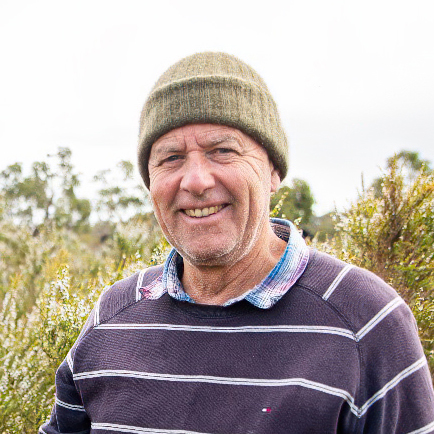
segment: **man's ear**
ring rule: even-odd
[[[280,175],[278,171],[272,165],[271,170],[272,168],[271,175],[271,185],[270,192],[273,193],[277,192],[277,191],[279,188],[281,180],[280,179]]]

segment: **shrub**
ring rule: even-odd
[[[356,202],[351,205],[347,211],[338,215],[337,220],[335,237],[323,243],[313,241],[315,246],[344,260],[372,271],[396,289],[410,306],[418,323],[420,335],[432,374],[434,375],[434,196],[434,175],[424,164],[419,170],[409,173],[406,163],[399,155],[388,160],[388,170],[373,187],[362,192]]]
[[[12,279],[11,289],[6,295],[0,315],[0,339],[2,343],[0,350],[0,399],[2,406],[0,425],[3,433],[20,433],[35,432],[35,428],[45,420],[53,403],[54,393],[54,379],[55,371],[75,339],[96,296],[96,291],[93,287],[88,296],[80,297],[71,291],[69,270],[67,266],[58,263],[58,277],[42,290],[38,297],[35,305],[27,315],[20,315],[21,301],[18,290],[23,281],[18,277]]]

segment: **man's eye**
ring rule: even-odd
[[[217,148],[213,150],[212,153],[216,155],[227,155],[235,153],[236,152],[232,149],[228,148]]]
[[[183,157],[180,155],[171,155],[163,160],[163,163],[168,163],[175,162],[181,159]]]

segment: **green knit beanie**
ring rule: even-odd
[[[188,124],[211,123],[237,128],[251,137],[264,147],[275,167],[279,171],[281,180],[286,176],[288,168],[288,149],[286,137],[281,124],[277,107],[264,81],[251,67],[235,57],[225,53],[213,52],[205,52],[192,55],[181,60],[169,68],[158,80],[145,103],[141,114],[138,153],[139,170],[145,184],[149,188],[148,160],[152,145],[161,136],[174,129]]]

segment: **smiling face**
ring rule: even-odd
[[[196,265],[223,265],[239,261],[247,255],[254,257],[260,256],[261,246],[267,245],[267,237],[273,236],[268,220],[270,193],[276,191],[280,182],[279,174],[273,167],[264,148],[256,143],[253,139],[236,129],[224,126],[208,124],[194,124],[175,129],[159,138],[152,146],[149,161],[150,191],[154,210],[160,225],[168,240],[189,263]]]

